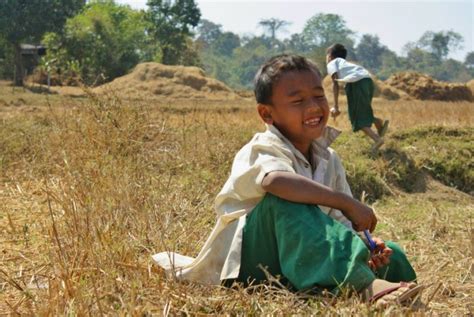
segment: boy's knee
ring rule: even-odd
[[[396,243],[392,241],[386,241],[386,246],[390,248],[393,252],[390,258],[392,262],[401,261],[407,261],[406,255],[404,251],[401,247],[401,246]]]
[[[265,211],[266,216],[274,215],[272,216],[283,217],[287,216],[294,217],[295,215],[295,211],[298,210],[300,214],[305,211],[312,212],[318,211],[322,212],[319,207],[320,206],[300,203],[289,201],[279,197],[270,193],[266,193],[263,199],[262,199],[254,210]]]
[[[402,248],[398,244],[391,241],[386,241],[386,245],[393,250],[393,252],[390,258],[390,261],[387,280],[392,282],[407,281],[416,281],[416,274],[411,264]]]
[[[300,210],[303,209],[317,209],[319,212],[320,210],[319,206],[295,202],[287,200],[284,199],[272,194],[268,193],[267,193],[263,199],[267,199],[268,205],[271,209],[280,212],[291,212],[295,210],[296,209]]]

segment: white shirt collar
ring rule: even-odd
[[[341,131],[327,125],[324,130],[322,135],[318,139],[313,140],[311,149],[312,153],[311,154],[321,157],[327,160],[329,159],[330,155],[328,148],[341,133]],[[268,131],[269,131],[275,135],[279,138],[286,144],[290,147],[291,151],[299,158],[307,162],[307,160],[304,156],[274,125],[265,124]]]

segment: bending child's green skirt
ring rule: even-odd
[[[371,78],[364,78],[356,82],[346,84],[345,89],[348,105],[348,112],[353,131],[355,132],[365,127],[371,127],[375,120],[371,104],[374,91],[374,85]]]
[[[376,278],[376,274],[368,267],[369,251],[364,243],[357,235],[340,223],[323,213],[317,206],[294,203],[279,198],[268,193],[247,217],[247,221],[244,227],[241,266],[238,281],[246,284],[254,279],[257,283],[268,279],[261,267],[265,267],[272,276],[280,276],[283,283],[289,282],[290,285],[298,290],[310,288],[326,289],[336,293],[343,287],[360,290],[366,287]],[[391,257],[391,263],[377,272],[378,277],[394,282],[416,280],[416,275],[403,252],[396,244],[388,242],[387,245],[395,251]]]

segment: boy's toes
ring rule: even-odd
[[[374,295],[372,300],[370,302],[374,304],[378,308],[386,308],[392,305],[406,305],[412,303],[416,299],[423,289],[423,285],[417,285],[416,283],[412,283],[400,282],[400,286],[394,290],[392,289],[387,290],[383,291],[378,294]]]

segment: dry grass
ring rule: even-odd
[[[308,314],[333,315],[404,314],[421,315],[430,314],[463,315],[473,313],[473,277],[474,233],[472,223],[473,197],[444,185],[427,176],[425,191],[407,194],[391,183],[387,183],[393,194],[376,201],[375,206],[380,218],[378,232],[381,236],[398,241],[405,247],[418,273],[420,282],[429,285],[422,298],[423,305],[410,308],[393,307],[384,312],[377,312],[354,297],[337,299],[294,294],[271,285],[245,289],[230,289],[175,282],[167,279],[151,261],[151,255],[162,250],[178,250],[181,254],[196,255],[214,224],[213,200],[228,175],[234,154],[261,126],[251,102],[211,102],[151,103],[146,100],[132,102],[110,98],[49,99],[42,104],[38,101],[45,96],[24,92],[25,103],[20,109],[0,104],[0,199],[0,314],[45,315],[244,314]],[[473,103],[416,102],[412,101],[394,102],[375,100],[375,113],[392,120],[391,134],[417,126],[441,126],[453,128],[469,128],[474,120]],[[335,145],[348,165],[352,159],[346,153],[356,153],[351,144],[370,145],[358,134],[345,133],[346,140]],[[361,151],[357,157],[385,167],[385,157],[370,158]],[[335,124],[346,132],[350,131],[345,113]],[[3,100],[15,100],[18,96],[2,95]]]

